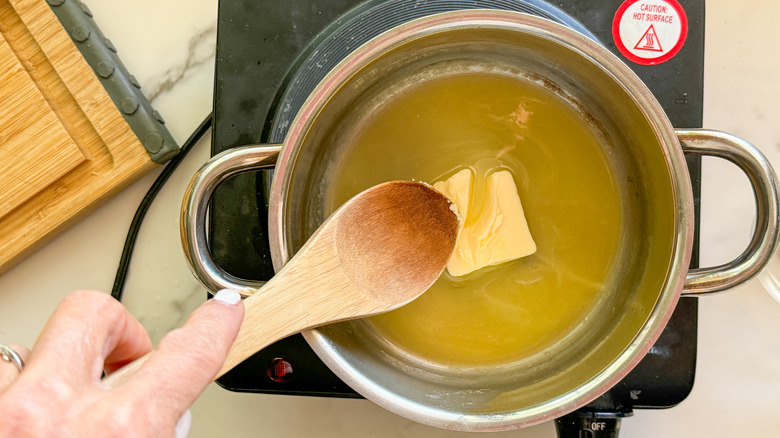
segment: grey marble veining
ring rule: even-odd
[[[183,79],[197,69],[203,67],[213,66],[216,49],[216,25],[199,30],[190,38],[187,47],[186,55],[183,63],[172,66],[160,75],[156,77],[151,78],[148,88],[147,97],[152,103],[161,94],[171,90]]]

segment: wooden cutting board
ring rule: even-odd
[[[154,163],[92,69],[87,63],[49,5],[44,0],[0,0],[0,138],[0,273],[4,272],[112,195],[154,167]]]

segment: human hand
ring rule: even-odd
[[[152,351],[152,344],[145,330],[120,303],[105,293],[81,290],[70,295],[61,302],[47,323],[31,351],[14,346],[26,365],[21,373],[11,364],[0,360],[0,437],[79,437],[84,436],[173,437],[179,421],[220,370],[243,319],[244,305],[235,291],[222,291],[195,311],[181,328],[168,333],[141,367],[113,388],[100,379],[104,370],[109,374]]]

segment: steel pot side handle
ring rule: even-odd
[[[756,225],[752,238],[744,252],[731,262],[715,267],[691,269],[688,273],[682,293],[683,296],[700,296],[722,291],[740,284],[754,277],[764,268],[772,256],[778,243],[778,199],[776,175],[771,165],[764,155],[754,146],[746,141],[730,134],[718,131],[701,129],[675,130],[684,153],[718,157],[731,162],[740,168],[747,176],[753,189],[756,202]]]
[[[181,223],[180,232],[186,259],[191,271],[200,282],[211,291],[215,291],[226,288],[234,289],[244,296],[249,296],[265,283],[242,279],[229,274],[215,263],[209,251],[206,233],[207,212],[211,196],[218,185],[230,177],[239,173],[273,167],[281,150],[282,145],[261,145],[259,146],[247,146],[231,149],[213,157],[196,172],[185,192],[180,219]]]

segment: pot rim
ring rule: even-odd
[[[562,45],[598,66],[618,83],[642,111],[656,136],[664,147],[663,151],[673,188],[676,234],[670,266],[664,286],[647,320],[626,349],[617,356],[609,366],[575,390],[528,409],[497,414],[455,413],[427,406],[402,398],[364,376],[335,352],[333,344],[320,331],[313,329],[302,334],[315,352],[334,373],[357,392],[388,410],[418,422],[449,429],[475,431],[496,431],[530,426],[553,419],[582,407],[619,382],[646,354],[664,329],[679,299],[690,261],[694,235],[693,196],[686,162],[674,129],[662,108],[649,89],[629,67],[599,43],[569,28],[546,19],[516,12],[476,9],[441,13],[410,21],[376,37],[351,53],[326,76],[306,100],[291,126],[278,159],[269,199],[269,238],[274,266],[277,271],[290,259],[286,238],[285,214],[292,170],[307,130],[319,112],[338,88],[363,66],[383,53],[408,41],[435,33],[463,29],[485,27],[530,33]]]

